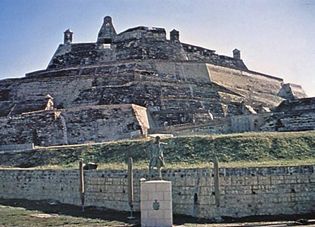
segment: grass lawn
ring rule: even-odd
[[[298,159],[284,160],[250,161],[245,161],[223,162],[219,162],[219,168],[235,168],[258,167],[265,167],[286,166],[290,166],[311,165],[315,165],[315,158],[309,158],[307,159],[301,159],[303,160]],[[202,168],[213,168],[212,162],[200,162],[202,161],[194,163],[180,162],[170,163],[166,163],[165,170],[170,169],[179,169]],[[128,166],[127,163],[119,163],[113,162],[111,163],[98,163],[97,170],[127,170]],[[30,169],[43,169],[41,170],[50,169],[78,169],[79,165],[77,161],[76,163],[72,163],[68,165],[50,165],[38,166]],[[140,161],[138,162],[134,162],[134,169],[145,170],[143,169],[148,169],[148,163],[144,161]],[[0,169],[13,168],[11,167],[3,167],[2,168],[0,164]]]
[[[211,166],[211,162],[216,157],[219,162],[221,167],[277,166],[282,165],[294,165],[315,164],[315,131],[308,131],[306,132],[277,132],[249,133],[222,135],[197,136],[165,138],[162,141],[167,144],[163,147],[166,164],[166,168],[183,168],[206,167]],[[40,148],[27,152],[4,154],[0,155],[0,166],[30,168],[28,167],[45,168],[77,168],[79,159],[83,158],[86,162],[90,161],[98,163],[100,169],[126,169],[128,157],[132,157],[134,161],[134,167],[140,169],[146,168],[148,160],[148,153],[150,142],[147,138],[140,140],[130,140],[92,144],[73,145],[54,147]]]
[[[135,221],[130,223],[127,218],[128,213],[124,212],[118,212],[106,210],[86,209],[86,213],[82,213],[79,207],[68,205],[59,204],[57,205],[50,205],[46,202],[40,201],[14,200],[0,200],[0,226],[25,226],[29,227],[38,226],[137,226]]]

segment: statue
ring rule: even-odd
[[[160,142],[160,138],[161,137],[157,136],[155,137],[155,141],[151,143],[149,157],[150,158],[149,165],[149,173],[151,177],[154,177],[154,169],[157,169],[159,179],[162,179],[161,168],[165,166],[164,158],[163,153],[162,145],[167,144],[165,143]]]

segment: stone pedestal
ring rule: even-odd
[[[172,206],[172,187],[170,181],[156,180],[146,181],[141,183],[141,205],[140,203],[141,211],[141,227],[171,227],[173,223]]]

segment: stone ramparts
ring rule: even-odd
[[[301,98],[303,99],[291,100],[285,100],[276,108],[274,112],[264,123],[261,127],[261,130],[266,131],[296,131],[315,130],[315,98]]]
[[[278,94],[279,96],[285,98],[283,99],[293,100],[302,98],[306,98],[307,96],[304,91],[302,87],[300,85],[289,83],[284,83],[282,86],[282,87]]]
[[[187,57],[189,61],[194,61],[208,63],[236,69],[243,70],[247,70],[247,68],[243,61],[241,59],[237,59],[229,56],[221,55],[216,54],[214,50],[210,50],[205,48],[189,44],[182,43],[182,46],[186,53]]]
[[[103,105],[81,107],[58,110],[54,110],[33,112],[9,118],[0,118],[0,126],[2,130],[0,132],[0,144],[3,145],[33,143],[37,146],[47,146],[69,144],[76,144],[92,142],[99,142],[123,139],[127,139],[134,137],[146,135],[149,128],[149,125],[146,112],[146,108],[135,105],[127,104],[125,105],[113,105],[101,106]]]
[[[279,105],[283,98],[279,97],[278,93],[280,90],[282,85],[282,81],[281,79],[250,72],[226,68],[223,67],[210,65],[207,65],[211,82],[218,84],[226,89],[221,95],[225,102],[240,102],[240,99],[256,108],[261,105],[269,107],[273,107]]]
[[[4,129],[0,134],[0,144],[3,136],[8,133],[15,134],[3,144],[20,143],[31,143],[32,138],[40,137],[44,134],[48,134],[54,138],[39,139],[46,145],[72,143],[70,139],[66,140],[65,124],[71,123],[71,119],[58,122],[45,114],[36,123],[36,116],[30,120],[26,120],[25,114],[50,110],[69,112],[73,108],[109,105],[118,105],[133,104],[147,108],[149,113],[151,128],[160,128],[167,126],[190,124],[199,124],[216,119],[251,113],[259,113],[277,106],[283,99],[294,99],[306,96],[301,86],[290,84],[284,84],[282,79],[261,73],[250,71],[242,61],[240,50],[233,49],[233,57],[216,54],[213,50],[181,42],[179,38],[179,32],[175,30],[171,31],[170,39],[166,39],[166,33],[164,28],[135,27],[117,34],[110,16],[105,17],[96,42],[86,43],[73,43],[73,32],[67,30],[64,34],[64,43],[59,45],[46,70],[26,74],[25,78],[4,80],[0,81],[0,122]],[[91,121],[86,122],[79,116],[79,121],[72,124],[76,131],[68,138],[74,138],[73,143],[99,140],[100,136],[94,133],[104,133],[103,127],[98,124],[103,120],[98,118]],[[216,132],[226,131],[227,121],[217,129],[215,125],[208,127],[207,131]],[[110,116],[107,122],[116,122],[115,118],[125,119],[125,111]],[[115,125],[115,129],[121,134],[127,134],[125,127]],[[37,130],[30,132],[27,128],[34,128],[33,124],[46,130]],[[236,121],[248,124],[247,128],[254,128],[244,119]],[[118,139],[122,136],[108,135],[106,140],[110,138]],[[137,129],[130,134],[137,135],[140,130]],[[129,128],[134,128],[133,123],[128,121]],[[245,127],[230,131],[244,131]],[[93,128],[92,125],[103,128]]]
[[[210,218],[219,217],[240,217],[256,215],[282,215],[299,214],[315,212],[314,206],[315,200],[315,166],[310,165],[306,166],[267,167],[251,168],[219,168],[219,184],[215,185],[213,169],[197,169],[163,170],[163,178],[172,182],[173,210],[175,214],[184,214],[196,217]],[[55,200],[63,203],[80,205],[79,182],[79,170],[43,170],[1,169],[0,174],[0,198],[39,200]],[[127,171],[91,170],[85,172],[86,197],[86,205],[104,207],[119,210],[129,210],[128,199]],[[147,177],[146,172],[134,169],[134,209],[139,212],[140,200],[140,178]],[[219,194],[215,195],[215,186],[219,186]]]

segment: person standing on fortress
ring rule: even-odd
[[[149,153],[150,151],[149,156],[150,159],[149,164],[149,175],[154,178],[155,174],[154,173],[154,169],[157,169],[159,179],[162,179],[161,168],[165,166],[163,151],[162,147],[167,143],[164,143],[160,142],[160,137],[158,136],[157,135],[152,143],[151,142]]]

